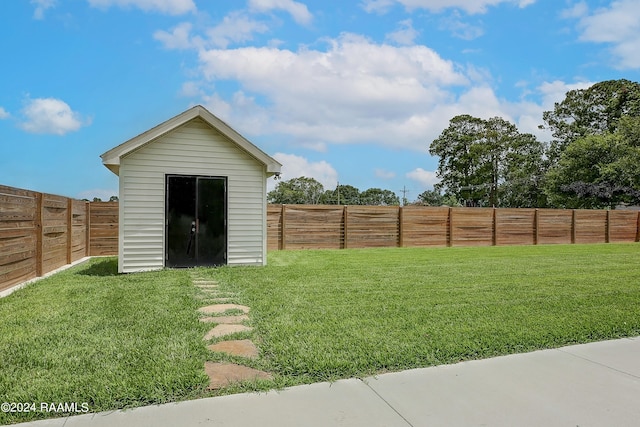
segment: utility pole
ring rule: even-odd
[[[406,194],[410,192],[410,190],[406,189],[406,185],[405,187],[404,185],[402,190],[398,190],[403,194],[402,201],[402,206],[404,206],[406,205],[408,201],[406,197]]]

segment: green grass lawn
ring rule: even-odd
[[[179,400],[201,395],[208,381],[202,369],[208,353],[201,339],[207,328],[198,321],[195,289],[185,271],[167,271],[118,276],[116,259],[96,259],[33,284],[0,300],[0,402],[33,402],[37,404],[36,413],[0,413],[0,424],[56,416],[56,414],[39,412],[41,402],[58,403],[70,402],[87,403],[91,412]]]
[[[262,355],[249,365],[272,372],[276,379],[232,388],[224,393],[362,376],[384,372],[640,334],[640,245],[632,244],[464,248],[399,248],[355,250],[271,252],[267,267],[225,267],[216,269],[170,270],[117,276],[115,259],[96,259],[31,285],[0,301],[0,402],[87,402],[91,412],[207,396],[204,360],[236,360],[229,356],[210,353],[201,338],[211,326],[199,322],[197,308],[210,302],[190,283],[193,276],[218,280],[222,292],[251,307],[249,323],[255,331],[237,336],[254,339]],[[56,414],[0,414],[0,424],[52,416]]]
[[[275,372],[305,382],[369,375],[380,372],[440,364],[640,334],[640,246],[612,244],[468,248],[347,250],[343,251],[290,251],[271,253],[267,268],[223,268],[206,272],[239,295],[252,309],[252,319],[263,354]]]

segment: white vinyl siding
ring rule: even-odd
[[[231,265],[238,264],[264,265],[265,261],[266,205],[266,167],[215,129],[197,117],[158,139],[149,143],[122,157],[120,163],[120,222],[121,242],[119,271],[126,272],[159,269],[164,267],[165,249],[165,175],[197,175],[227,177],[227,263]]]

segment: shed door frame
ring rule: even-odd
[[[165,219],[164,262],[165,267],[184,267],[205,266],[226,265],[228,260],[228,177],[222,176],[184,174],[165,174]],[[222,214],[223,218],[216,221],[217,227],[222,227],[221,238],[224,242],[221,248],[223,252],[212,259],[199,253],[211,248],[206,247],[200,220],[202,213],[201,209],[204,205],[200,199],[201,190],[205,191],[206,181],[222,183],[223,187],[222,201],[223,205]],[[183,224],[179,227],[182,246],[187,245],[187,253],[192,252],[193,259],[173,254],[170,260],[170,242],[176,243],[176,238],[171,238],[170,231],[175,232],[177,227],[172,226],[170,230],[170,223],[172,219],[172,207],[169,181],[173,178],[184,179],[186,184],[192,180],[193,194],[193,206],[186,207],[186,211],[192,211],[195,225]],[[184,248],[180,248],[180,252],[184,252]]]

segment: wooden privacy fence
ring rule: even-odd
[[[525,245],[569,243],[639,242],[640,212],[621,210],[569,210],[545,209],[468,208],[430,207],[303,205],[269,205],[267,217],[268,250],[297,249],[326,249],[390,247],[505,245]]]
[[[0,291],[13,285],[45,274],[60,267],[78,260],[86,256],[109,255],[117,254],[118,224],[118,204],[111,202],[86,202],[55,195],[14,188],[0,185]]]

